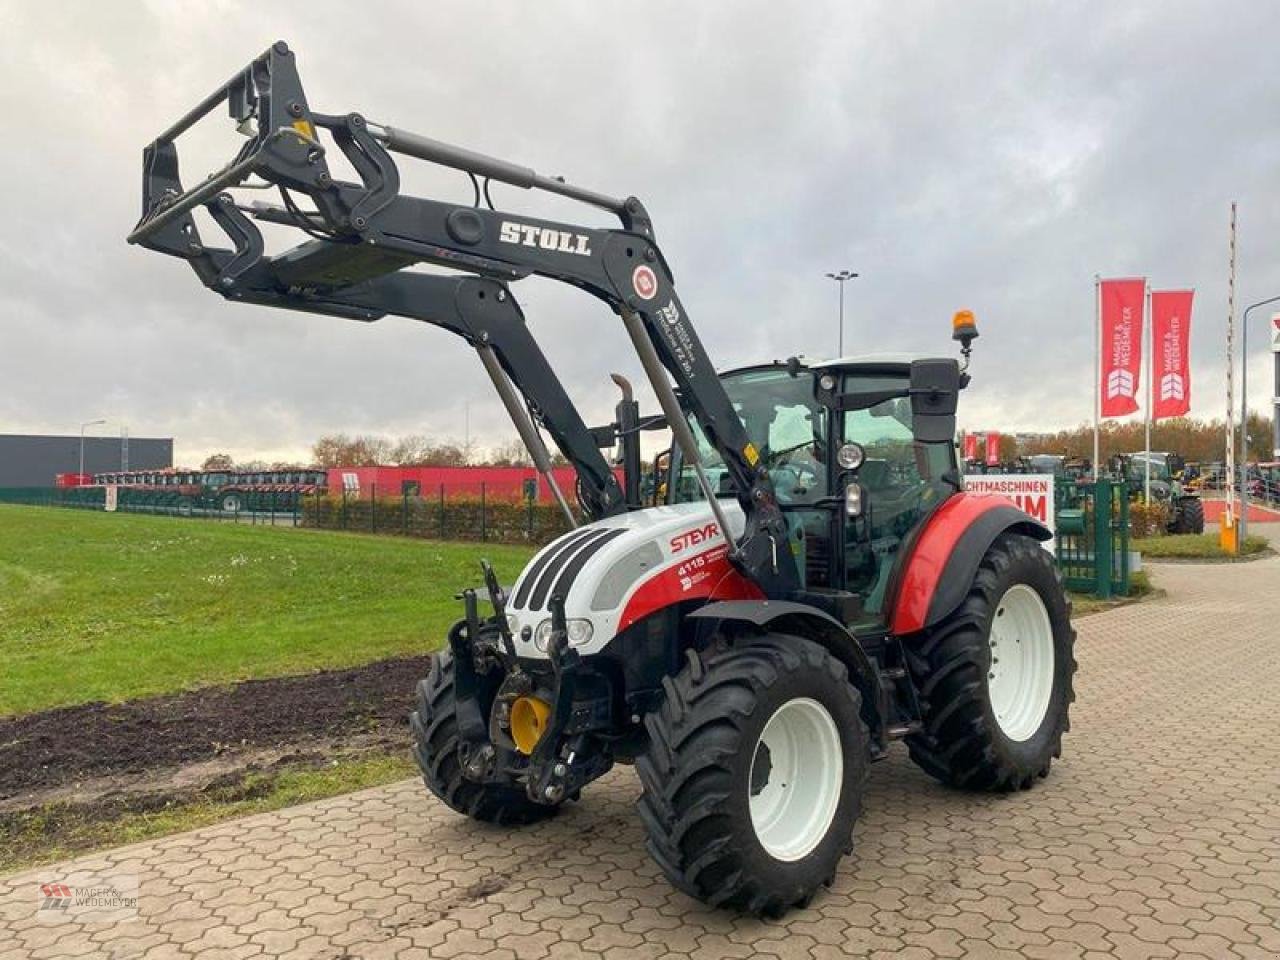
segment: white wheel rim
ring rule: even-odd
[[[754,751],[749,778],[751,822],[757,838],[768,854],[780,861],[797,861],[810,853],[826,835],[835,816],[843,781],[843,759],[840,735],[827,708],[812,698],[795,698],[778,707],[765,726]]]
[[[1054,675],[1054,649],[1052,625],[1043,600],[1033,588],[1025,584],[1016,584],[1008,589],[997,605],[989,636],[991,661],[988,677],[988,690],[993,712],[1000,729],[1010,740],[1020,742],[1030,739],[1039,729],[1046,715],[1052,695]]]

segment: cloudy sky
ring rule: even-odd
[[[1090,417],[1095,275],[1148,275],[1156,287],[1195,286],[1193,414],[1222,416],[1229,205],[1239,201],[1239,304],[1280,293],[1280,81],[1274,53],[1280,10],[1274,3],[880,3],[328,2],[87,2],[0,0],[0,105],[8,122],[0,162],[0,432],[76,432],[82,420],[110,418],[103,431],[176,437],[178,461],[195,462],[214,449],[265,459],[300,457],[323,432],[425,433],[441,439],[505,439],[512,434],[473,354],[459,339],[394,317],[371,325],[226,303],[201,287],[185,265],[123,243],[138,214],[142,145],[276,38],[292,45],[313,109],[363,114],[646,202],[691,317],[719,365],[836,350],[836,288],[822,273],[848,267],[863,275],[847,287],[846,342],[851,351],[950,352],[949,316],[959,306],[975,310],[982,333],[960,423],[970,428],[1050,429]],[[590,419],[604,420],[613,406],[612,369],[641,379],[617,318],[585,295],[536,278],[516,288],[543,346]],[[463,176],[404,172],[405,189],[465,202],[470,192]],[[575,208],[498,185],[494,201],[514,211],[576,219]],[[1251,404],[1262,405],[1271,394],[1263,315],[1255,328]]]

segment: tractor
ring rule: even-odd
[[[1144,495],[1149,470],[1151,499],[1155,502],[1167,504],[1169,512],[1165,531],[1170,534],[1203,534],[1205,522],[1203,500],[1183,483],[1188,474],[1185,462],[1177,453],[1141,451],[1130,455],[1121,455],[1116,458],[1113,471],[1119,479],[1127,483],[1132,498]]]
[[[718,373],[688,316],[644,205],[354,114],[321,114],[308,106],[289,47],[276,43],[145,148],[142,214],[129,242],[186,260],[206,286],[229,300],[369,321],[391,314],[412,318],[461,336],[474,350],[540,472],[551,479],[546,434],[577,471],[576,496],[549,485],[573,529],[541,549],[509,586],[481,561],[483,585],[461,590],[462,613],[416,693],[411,745],[430,793],[463,816],[513,827],[549,819],[617,764],[633,765],[641,787],[637,810],[652,857],[675,886],[710,904],[772,917],[812,900],[850,851],[871,765],[902,740],[914,762],[942,783],[977,791],[1022,791],[1047,775],[1067,729],[1075,668],[1070,603],[1047,542],[1050,531],[1002,498],[965,494],[954,447],[957,407],[978,330],[967,310],[952,320],[960,357],[863,356],[818,362],[798,357]],[[568,283],[601,301],[624,327],[661,411],[642,418],[626,380],[614,423],[588,428],[544,357],[513,294],[515,283],[532,274]],[[176,140],[223,104],[246,139],[229,164],[187,189],[179,178]],[[617,229],[554,221],[492,208],[492,182],[577,201],[618,219]],[[473,186],[470,205],[403,195],[393,153],[462,172]],[[672,448],[642,484],[639,435],[657,427],[671,431]],[[302,231],[309,239],[283,253],[267,255],[257,220]],[[198,233],[195,210],[205,210],[230,243],[219,247]],[[278,190],[280,204],[240,198],[250,188]],[[359,179],[343,180],[330,162],[336,149]],[[621,449],[622,481],[600,451]]]

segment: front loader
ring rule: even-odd
[[[463,613],[417,691],[412,745],[428,789],[450,807],[479,820],[516,825],[548,818],[617,764],[634,764],[643,791],[637,807],[651,854],[674,885],[709,903],[771,916],[810,901],[850,850],[870,765],[903,739],[916,763],[942,782],[976,790],[1017,791],[1046,775],[1067,728],[1074,668],[1070,605],[1046,542],[1050,532],[1003,499],[965,494],[954,454],[955,414],[977,328],[963,310],[952,327],[964,359],[879,356],[767,363],[718,374],[688,317],[644,206],[362,117],[312,112],[287,45],[276,43],[146,148],[142,216],[129,241],[187,260],[207,287],[231,300],[366,320],[397,313],[444,327],[472,343],[539,466],[546,460],[544,428],[578,472],[578,508],[558,495],[576,527],[547,546],[505,587],[484,564],[484,587],[462,590]],[[657,399],[673,440],[663,477],[652,480],[666,502],[641,507],[637,432],[643,426],[627,393],[607,437],[585,427],[517,309],[510,286],[533,273],[566,282],[595,297],[619,317]],[[179,179],[176,141],[192,124],[224,104],[247,141],[229,164],[189,190]],[[617,217],[613,230],[545,220],[486,207],[490,180],[567,197]],[[471,178],[473,205],[402,195],[394,154],[452,168]],[[296,228],[310,239],[285,253],[267,256],[256,220]],[[628,475],[620,488],[598,448],[611,438],[623,442]],[[232,245],[207,246],[191,216],[207,210]],[[326,159],[336,146],[357,172],[359,183],[336,179]],[[279,189],[282,205],[244,202],[239,196],[253,186]],[[420,264],[452,271],[445,277],[408,270]]]

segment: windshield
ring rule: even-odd
[[[827,411],[814,400],[812,378],[807,372],[794,378],[781,367],[741,372],[721,378],[725,391],[770,474],[779,499],[782,503],[811,503],[826,493],[826,472],[822,461]],[[702,462],[717,496],[734,496],[732,482],[718,452],[708,441],[696,421],[691,421]],[[681,463],[673,502],[686,502],[704,499],[692,468]]]

